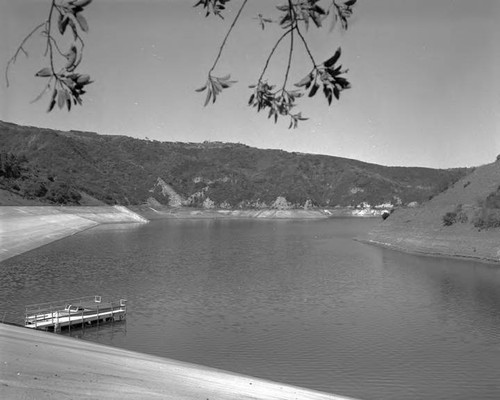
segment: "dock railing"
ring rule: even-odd
[[[99,318],[99,308],[103,309],[107,308],[116,311],[120,310],[124,314],[119,318],[122,319],[126,312],[126,299],[121,299],[118,301],[102,302],[101,296],[88,296],[86,297],[76,298],[61,300],[50,302],[38,303],[26,305],[25,310],[25,324],[35,325],[36,329],[38,324],[49,322],[55,326],[59,325],[60,312],[64,310],[68,306],[80,306],[84,308],[91,307],[97,309],[97,315]],[[69,318],[70,324],[71,326],[71,318]]]

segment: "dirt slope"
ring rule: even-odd
[[[500,161],[476,168],[473,172],[455,183],[452,187],[432,199],[420,207],[412,209],[400,209],[393,213],[390,217],[360,239],[369,242],[404,251],[436,255],[463,257],[473,258],[487,261],[500,262],[500,229],[484,229],[480,230],[471,223],[480,210],[479,203],[500,186]],[[446,213],[455,211],[460,205],[468,220],[464,223],[457,222],[451,226],[444,226],[443,217]]]

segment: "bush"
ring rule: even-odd
[[[487,197],[485,201],[485,205],[487,208],[494,209],[500,209],[500,187],[499,187],[496,192],[494,192],[487,196]]]
[[[461,211],[457,213],[456,221],[460,223],[467,223],[468,221],[468,217],[466,213],[462,211]]]
[[[500,226],[500,211],[496,210],[489,209],[484,206],[479,212],[474,219],[473,223],[476,228],[482,229],[486,229],[499,228]]]
[[[468,222],[468,218],[467,214],[464,210],[463,212],[462,204],[458,204],[453,212],[448,212],[442,217],[443,225],[446,226],[450,226],[457,222],[461,223],[465,223]]]
[[[448,212],[442,217],[443,225],[446,226],[450,226],[454,224],[457,220],[457,213],[455,212]]]

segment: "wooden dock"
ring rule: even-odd
[[[103,302],[101,296],[94,296],[75,299],[62,300],[54,302],[31,304],[26,306],[25,319],[25,327],[35,329],[50,331],[58,331],[65,328],[69,329],[74,328],[84,328],[88,325],[125,320],[127,308],[126,305],[126,300],[122,299],[118,301]]]

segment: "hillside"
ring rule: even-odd
[[[33,127],[26,127],[0,121],[1,166],[0,171],[0,204],[8,205],[14,195],[25,200],[54,204],[111,204],[134,205],[149,203],[176,207],[183,206],[232,209],[263,208],[281,208],[313,206],[326,208],[356,206],[364,202],[371,205],[421,203],[440,192],[465,175],[466,169],[437,170],[428,168],[388,167],[337,157],[258,149],[243,145],[217,142],[193,143],[163,142],[135,139],[130,137],[71,131],[65,132]]]
[[[443,255],[473,258],[500,262],[500,159],[493,163],[475,168],[473,172],[459,180],[447,190],[433,198],[420,207],[409,209],[398,209],[362,240],[396,249],[424,254]]]

